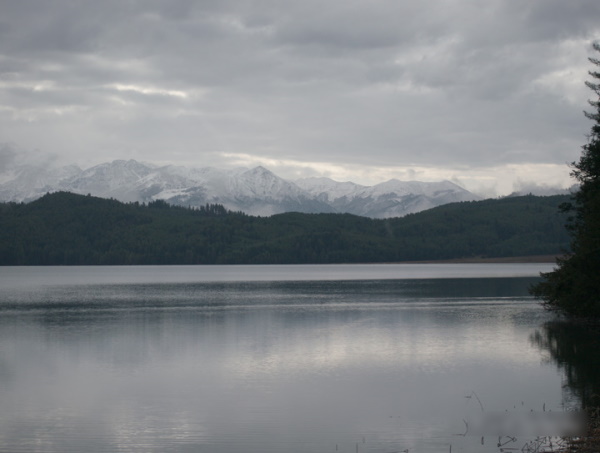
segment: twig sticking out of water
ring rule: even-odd
[[[478,402],[480,406],[482,412],[484,412],[484,408],[482,403],[475,391],[472,391],[470,395],[466,396],[465,397],[465,398],[470,399],[474,396]]]

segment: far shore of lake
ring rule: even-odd
[[[413,261],[402,262],[402,264],[416,264],[421,263],[425,264],[446,263],[554,263],[560,255],[535,255],[531,256],[507,257],[484,258],[480,257],[461,258],[457,259],[439,260]]]

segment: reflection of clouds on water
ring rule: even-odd
[[[389,309],[372,312],[364,307],[364,313],[349,317],[347,313],[328,314],[330,320],[324,321],[309,315],[279,314],[287,322],[278,325],[282,327],[279,331],[273,331],[273,324],[259,344],[245,344],[225,355],[230,359],[226,363],[228,372],[248,377],[262,376],[272,374],[318,373],[327,370],[343,370],[368,366],[375,368],[395,367],[404,372],[438,372],[443,369],[447,371],[468,364],[484,363],[488,361],[492,350],[495,362],[515,367],[539,361],[539,353],[532,347],[520,347],[519,353],[515,353],[515,328],[496,319],[513,304],[521,304],[520,309],[526,301],[512,301],[508,303],[498,302],[488,308],[489,313],[468,321],[460,312],[470,310],[464,307],[453,309],[451,304],[442,308],[414,306],[410,309]],[[294,328],[294,318],[298,318],[299,333]],[[369,321],[362,321],[365,312],[370,314]],[[256,324],[261,325],[260,319],[256,317]],[[480,305],[476,311],[484,311]],[[269,336],[277,341],[269,341]]]
[[[489,410],[501,411],[514,401],[526,400],[530,408],[542,401],[549,407],[560,407],[560,377],[552,367],[541,364],[539,350],[526,341],[534,328],[550,316],[529,298],[518,296],[524,282],[506,282],[498,291],[508,292],[511,297],[470,297],[484,289],[468,280],[440,282],[296,282],[193,285],[122,285],[110,288],[99,285],[91,295],[87,286],[53,293],[52,300],[69,299],[31,311],[16,306],[0,318],[0,451],[17,451],[25,442],[38,442],[47,451],[120,451],[135,445],[145,451],[195,451],[260,453],[336,451],[354,451],[357,441],[363,451],[446,450],[461,427],[466,395],[476,390]],[[77,300],[90,301],[86,309],[77,308]],[[481,451],[476,439],[466,451]],[[450,287],[453,297],[441,296]]]

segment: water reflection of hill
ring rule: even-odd
[[[564,370],[568,388],[580,401],[584,408],[596,407],[600,405],[600,326],[566,321],[548,322],[531,336],[531,341],[541,349],[549,353],[551,358],[560,368]]]

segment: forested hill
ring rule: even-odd
[[[29,204],[0,203],[0,265],[156,264],[271,263],[327,263],[382,262],[448,259],[476,257],[504,257],[561,253],[568,245],[564,214],[559,214],[558,205],[569,200],[567,196],[538,197],[529,196],[450,204],[400,218],[378,220],[346,214],[310,214],[288,213],[264,218],[229,212],[217,204],[194,210],[172,206],[160,201],[148,204],[124,204],[118,201],[61,192],[47,195]]]

